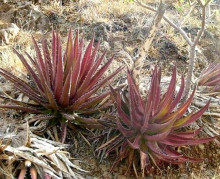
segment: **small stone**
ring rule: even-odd
[[[16,24],[12,23],[7,24],[6,22],[5,24],[1,24],[0,27],[0,41],[2,41],[6,43],[4,44],[9,44],[11,40],[12,42],[18,33],[20,29],[18,28]]]
[[[19,22],[20,28],[26,29],[29,30],[40,30],[44,31],[50,29],[50,23],[49,19],[39,8],[39,6],[34,5],[30,2],[26,2],[24,5],[22,1],[22,3],[21,5],[17,5],[19,6],[13,13],[15,22]],[[23,19],[28,19],[24,21],[22,21],[20,20]]]
[[[202,150],[204,150],[205,146],[203,144],[199,144],[198,147]]]

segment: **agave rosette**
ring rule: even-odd
[[[220,91],[220,63],[211,63],[202,73],[202,74],[199,79],[198,82],[198,86],[204,86],[208,89],[205,90],[208,92],[219,93]]]
[[[42,40],[42,53],[34,37],[33,41],[36,53],[36,58],[32,58],[27,52],[26,54],[29,60],[15,50],[15,52],[29,73],[34,83],[33,85],[21,79],[4,69],[0,68],[0,75],[1,75],[13,83],[15,87],[35,102],[34,104],[21,102],[10,98],[10,101],[14,104],[1,104],[0,107],[5,108],[21,110],[27,112],[41,114],[40,116],[36,117],[36,120],[50,120],[56,118],[55,122],[59,121],[63,122],[67,120],[72,121],[76,124],[81,124],[87,126],[100,126],[95,119],[82,117],[81,114],[85,113],[98,111],[100,108],[104,108],[108,105],[98,105],[109,95],[109,91],[103,93],[99,95],[95,94],[98,90],[117,74],[122,68],[118,68],[115,72],[104,78],[103,75],[113,60],[113,57],[105,64],[101,67],[99,67],[106,55],[106,51],[100,56],[97,55],[100,43],[97,43],[94,47],[94,36],[84,52],[84,42],[83,38],[79,39],[78,30],[76,33],[74,42],[72,39],[72,34],[70,29],[68,36],[68,40],[64,56],[62,53],[61,39],[59,33],[52,32],[52,52],[50,53],[49,48],[45,39]],[[8,99],[7,97],[1,96],[1,98]]]
[[[171,81],[165,94],[161,95],[161,89],[160,85],[161,77],[161,70],[155,67],[152,74],[152,78],[146,101],[143,100],[135,83],[131,76],[130,72],[128,72],[128,81],[129,93],[128,98],[112,89],[113,95],[117,104],[117,109],[119,117],[116,121],[116,128],[121,132],[119,134],[99,148],[100,149],[107,148],[107,153],[119,148],[119,155],[116,160],[114,165],[127,156],[129,161],[129,166],[132,164],[136,151],[139,151],[141,168],[143,170],[153,165],[151,164],[157,165],[163,161],[174,164],[179,164],[188,161],[200,161],[203,159],[197,159],[183,155],[174,149],[177,147],[182,146],[194,145],[208,142],[214,139],[212,138],[194,138],[199,133],[201,129],[185,131],[185,132],[178,130],[181,128],[197,120],[206,111],[209,106],[209,101],[205,106],[195,113],[190,113],[184,116],[192,101],[195,89],[185,103],[179,106],[180,101],[184,90],[184,77],[181,78],[181,84],[177,93],[176,90],[176,67],[174,67]]]

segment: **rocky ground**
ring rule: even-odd
[[[95,33],[96,37],[96,41],[101,40],[101,51],[108,50],[108,57],[115,55],[115,60],[108,72],[110,72],[122,65],[131,65],[131,60],[135,60],[138,56],[141,44],[147,36],[154,14],[128,0],[109,1],[107,0],[92,0],[64,1],[62,6],[55,2],[47,1],[42,1],[41,4],[34,4],[30,1],[19,0],[19,1],[8,0],[4,1],[0,0],[0,66],[11,70],[21,76],[26,74],[25,70],[17,58],[12,52],[12,48],[27,52],[34,56],[33,46],[31,40],[31,35],[38,40],[42,39],[42,35],[49,40],[51,36],[52,29],[58,29],[61,33],[64,43],[69,28],[75,29],[79,29],[81,35],[83,34],[87,40],[91,39],[92,34]],[[162,21],[144,65],[142,72],[143,76],[149,75],[150,68],[155,64],[159,64],[162,68],[164,75],[170,74],[171,66],[176,63],[180,74],[186,74],[188,59],[188,46],[182,37],[168,24]],[[162,169],[156,169],[153,177],[150,173],[148,178],[220,178],[220,147],[216,141],[211,143],[197,146],[190,149],[184,148],[179,149],[191,156],[205,158],[204,162],[197,164],[190,164],[178,166],[166,166]],[[136,177],[132,169],[126,176],[125,173],[127,169],[126,161],[122,161],[119,166],[114,168],[112,172],[108,172],[115,159],[111,156],[101,161],[95,155],[95,144],[93,145],[91,141],[84,141],[79,142],[75,136],[69,134],[69,142],[75,141],[71,152],[74,156],[82,161],[81,165],[90,172],[85,178],[117,178],[119,179]],[[205,32],[199,44],[194,74],[196,79],[207,64],[207,63],[220,60],[220,18],[219,14],[220,6],[219,1],[214,1],[212,8],[212,16],[208,18]],[[166,14],[175,22],[184,14],[185,6],[182,11],[177,1],[166,1],[167,7]],[[192,38],[196,35],[201,22],[196,12],[186,23],[183,28]],[[20,95],[15,93],[13,87],[1,78],[1,93],[5,93],[9,94],[13,97],[17,97]],[[114,84],[120,84],[125,82],[125,72],[123,72],[115,78]],[[3,116],[8,119],[11,118],[18,120],[20,117],[18,113],[13,112]],[[156,5],[154,1],[144,1],[153,7]],[[7,125],[0,118],[2,126]],[[219,127],[219,118],[216,125]],[[10,126],[11,131],[15,126]],[[204,131],[202,135],[207,135]]]

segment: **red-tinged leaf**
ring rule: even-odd
[[[212,83],[214,84],[207,84],[211,82],[209,81],[212,81],[216,79],[219,79],[220,75],[219,77],[220,69],[220,63],[213,63],[209,65],[207,69],[205,69],[202,73],[202,75],[199,80],[198,84],[201,85],[209,86],[214,85],[214,86],[217,84]]]
[[[181,83],[180,88],[176,96],[171,105],[170,112],[174,111],[173,110],[177,105],[180,101],[183,93],[184,91],[184,84],[185,86],[184,82],[185,84],[184,79],[182,75],[181,79]]]
[[[55,97],[58,101],[59,100],[61,96],[63,83],[64,73],[63,61],[62,57],[62,53],[61,46],[60,38],[57,34],[58,38],[57,36],[58,39],[57,44],[57,65],[55,79],[55,91],[54,89]]]
[[[88,73],[89,70],[87,69],[91,66],[87,66],[89,65],[89,61],[91,60],[91,56],[94,40],[94,36],[95,38],[94,34],[85,52],[84,56],[82,60],[82,66],[80,74],[81,79],[84,75],[85,77],[87,72]]]
[[[157,110],[162,111],[165,107],[169,109],[170,105],[172,101],[175,90],[176,82],[176,65],[173,69],[172,77],[168,88],[166,94],[165,93],[164,97],[159,106],[159,109]]]
[[[87,88],[87,89],[91,89],[91,87],[92,87],[97,83],[101,76],[103,76],[104,73],[107,69],[113,60],[113,57],[103,66],[102,67],[92,78]]]
[[[200,128],[196,130],[192,130],[184,132],[175,132],[176,137],[177,136],[181,136],[187,138],[192,138],[199,134],[202,129],[202,127],[200,127]]]
[[[126,126],[131,126],[131,122],[129,117],[122,109],[122,105],[120,95],[118,92],[117,99],[117,107],[119,116],[123,122]]]
[[[51,179],[51,177],[48,173],[44,173],[44,179]]]
[[[27,52],[25,52],[26,56],[27,56],[34,67],[38,66],[37,65],[37,64],[36,60],[31,57]]]
[[[77,91],[79,78],[81,67],[81,62],[80,58],[78,58],[74,66],[72,74],[71,88],[70,91],[70,99],[71,99],[75,96]]]
[[[18,105],[28,106],[39,107],[39,104],[28,103],[21,101],[16,100],[12,98],[7,97],[0,95],[0,98],[6,100],[7,100],[7,103],[9,101]]]
[[[79,106],[79,110],[84,109],[88,109],[88,108],[96,106],[98,104],[104,100],[110,93],[111,92],[106,92],[102,94],[101,95],[90,98],[90,99],[81,105]]]
[[[157,73],[157,68],[156,66],[154,70],[153,70],[151,83],[150,86],[150,87],[147,98],[144,113],[144,122],[141,128],[141,132],[144,133],[148,127],[149,121],[151,122],[150,118],[152,115],[153,101],[154,97],[153,94],[155,90],[156,86],[157,87],[155,82],[155,78]],[[158,77],[160,76],[159,74]]]
[[[118,118],[117,123],[117,127],[120,132],[127,138],[127,137],[131,137],[131,136],[135,135],[136,132],[134,130],[130,129],[124,127],[119,120]]]
[[[154,99],[152,103],[152,116],[155,116],[156,112],[157,113],[160,101],[160,95],[161,91],[160,86],[160,82],[161,70],[160,68],[157,74],[156,72],[155,80],[154,89],[153,87],[154,91],[153,89],[154,94],[153,95]]]
[[[36,121],[49,120],[53,119],[57,117],[56,115],[39,115],[32,118],[33,119]]]
[[[43,89],[38,91],[40,92],[40,93],[43,98],[46,98],[45,94],[46,96],[46,89],[47,91],[46,83],[49,88],[51,87],[51,84],[47,82],[46,78],[41,69],[39,65],[37,64],[36,63],[35,67],[37,71],[39,78],[40,81],[38,85],[39,87],[41,85]]]
[[[82,49],[79,49],[79,38],[78,29],[76,32],[75,41],[74,39],[74,44],[73,46],[72,39],[72,34],[70,29],[68,37],[68,41],[66,49],[66,55],[65,72],[65,78],[69,72],[72,67],[73,69],[75,65],[77,60],[81,60],[78,58],[79,52],[80,51],[82,51]]]
[[[18,177],[18,179],[25,179],[26,174],[27,170],[25,167],[23,170],[22,168]]]
[[[165,152],[165,151],[160,148],[156,142],[152,142],[151,141],[147,142],[147,145],[152,152],[163,158],[168,159],[178,159],[179,157],[179,155],[170,155],[166,153]]]
[[[120,140],[121,138],[124,139],[124,137],[123,136],[119,134],[120,135],[118,135],[107,141],[107,142],[103,144],[94,151],[96,151],[106,148],[107,148],[113,145],[111,144],[116,142],[117,144],[117,141],[122,141]]]
[[[182,155],[170,147],[166,145],[163,146],[163,147],[166,151],[167,153],[171,154],[180,155],[180,156],[177,160],[173,160],[167,161],[174,164],[180,164],[187,161],[194,162],[199,162],[203,161],[203,159],[199,159],[186,156]],[[164,161],[166,161],[165,159]]]
[[[63,87],[61,97],[59,101],[59,103],[62,104],[60,105],[64,107],[69,105],[70,99],[70,93],[72,78],[72,72],[71,70],[67,77]]]
[[[72,33],[72,31],[73,30],[69,29],[68,34],[68,38],[66,48],[64,61],[65,71],[66,72],[65,74],[65,78],[67,75],[66,73],[69,73],[70,68],[71,70],[72,65],[70,65],[73,61],[73,57],[74,53],[73,48]],[[77,37],[78,39],[78,34]]]
[[[53,85],[51,86],[54,86],[55,76],[56,72],[57,60],[57,40],[56,35],[54,29],[52,32],[52,68],[53,66],[52,70],[53,74],[52,72],[53,76],[52,74]]]
[[[138,88],[132,78],[130,72],[128,72],[128,84],[129,88],[130,100],[130,104],[131,108],[135,110],[137,117],[141,117],[142,118],[141,116],[143,116],[144,110],[144,104],[143,102],[140,94]]]
[[[82,38],[79,43],[79,32],[77,29],[75,33],[76,34],[75,37],[73,49],[74,54],[73,57],[73,62],[72,66],[74,67],[76,63],[77,60],[81,60],[81,57],[83,49],[84,41],[83,36]]]
[[[130,114],[130,119],[132,127],[136,129],[140,129],[141,125],[142,127],[143,113],[140,112],[138,108],[138,103],[135,99],[134,94],[132,94],[132,90],[129,90],[130,96],[129,104],[130,110],[129,108]]]
[[[191,103],[193,99],[193,97],[196,89],[195,87],[191,95],[187,101],[179,108],[178,107],[177,111],[171,114],[165,118],[163,120],[163,118],[160,120],[157,121],[164,122],[169,121],[172,117],[178,113],[178,118],[181,118],[187,110]]]
[[[111,93],[111,95],[113,99],[114,102],[117,102],[117,94],[118,94],[114,88],[113,90],[113,88],[110,84],[109,86]],[[120,100],[120,102],[121,102],[121,101]],[[120,106],[121,106],[121,105],[120,104]]]
[[[161,158],[162,161],[172,164],[176,164],[177,165],[182,164],[188,161],[189,160],[182,159],[181,161],[181,156],[179,160],[175,160],[169,159]]]
[[[87,74],[87,76],[79,82],[79,91],[81,91],[81,89],[86,89],[88,86],[91,80],[94,75],[95,72],[101,63],[104,58],[106,54],[106,53],[107,52],[103,53],[103,55],[99,58],[98,59],[95,63],[93,67],[91,68]],[[77,94],[80,95],[82,94]]]
[[[34,94],[39,95],[38,91],[31,86],[23,80],[22,80],[9,72],[1,68],[0,69],[0,74],[6,78],[7,79],[14,83],[16,83],[25,89],[29,90],[30,92]]]
[[[215,86],[219,84],[220,80],[220,74],[219,77],[215,77],[216,79],[211,80],[205,84],[207,85],[205,86]],[[220,73],[220,72],[219,71],[219,73]]]
[[[110,75],[107,77],[101,80],[95,85],[94,84],[93,88],[90,89],[93,89],[98,87],[98,89],[104,85],[104,84],[108,82],[109,84],[110,82],[110,80],[121,71],[124,67],[122,67],[124,66],[120,67]]]
[[[210,103],[210,99],[207,104],[201,109],[197,112],[195,114],[189,115],[183,118],[176,121],[173,126],[173,129],[177,129],[181,127],[185,126],[195,121],[202,116],[204,112],[208,109]]]
[[[172,118],[168,121],[164,123],[152,123],[148,124],[148,128],[145,130],[147,134],[154,133],[158,133],[160,131],[164,131],[168,129],[172,128],[174,122],[176,121],[178,113],[175,117],[174,115],[173,118]]]
[[[169,99],[166,100],[166,103],[164,103],[164,107],[160,110],[158,110],[159,112],[154,119],[155,121],[159,121],[160,122],[159,118],[160,119],[164,119],[165,117],[166,116],[170,114],[171,112],[170,108],[171,108],[172,103],[174,95],[175,87],[172,92],[168,94],[171,94],[169,95]]]
[[[175,155],[180,157],[176,160],[181,160],[184,156],[180,153],[173,149],[169,146],[162,144],[158,144],[159,147],[169,155]]]
[[[43,48],[43,52],[45,61],[46,75],[47,83],[50,84],[51,87],[53,83],[51,82],[53,82],[52,77],[53,73],[52,72],[52,63],[50,55],[48,48],[47,42],[44,38],[42,42]]]
[[[45,100],[40,97],[37,91],[24,81],[20,79],[6,71],[2,69],[0,69],[0,74],[10,81],[15,84],[15,88],[16,88],[22,92],[26,95],[31,99],[38,103],[43,105],[44,103],[45,105]]]
[[[41,71],[44,77],[46,78],[46,71],[44,62],[42,57],[41,52],[37,43],[35,39],[32,37],[32,41],[33,41],[37,57],[37,63],[40,68]]]
[[[180,146],[195,145],[196,145],[209,142],[218,137],[220,136],[218,136],[207,138],[192,139],[186,138],[187,139],[183,140],[184,139],[180,140],[179,137],[174,138],[173,136],[171,140],[168,135],[168,138],[161,141],[159,142],[167,145],[176,146],[176,147]]]
[[[72,105],[67,109],[71,109],[74,110],[78,109],[78,106],[82,104],[92,96],[100,87],[106,83],[118,73],[121,72],[119,71],[123,69],[121,68],[118,69],[113,73],[109,76],[102,80],[96,85],[88,92],[78,98],[75,102],[73,101],[70,102],[74,105]]]
[[[34,71],[31,67],[27,62],[23,55],[22,55],[19,53],[14,49],[13,52],[14,50],[14,52],[19,58],[25,67],[31,75],[36,85],[39,89],[40,90],[42,91],[43,89],[39,79]]]
[[[106,152],[106,154],[108,154],[113,151],[118,149],[121,145],[121,142],[123,141],[117,141],[117,143],[112,144],[110,148],[109,146],[109,148]]]
[[[166,138],[170,132],[170,130],[166,130],[165,132],[158,133],[154,135],[144,135],[144,138],[149,141],[158,141],[162,140]]]
[[[128,144],[127,140],[123,142],[121,147],[120,152],[116,158],[110,170],[111,173],[113,169],[119,162],[120,161],[127,156],[128,156],[129,152],[130,152],[127,146],[128,146]]]
[[[4,108],[11,109],[20,110],[25,112],[38,113],[42,113],[40,110],[33,107],[30,107],[18,105],[0,105],[0,108]]]
[[[98,41],[97,44],[96,44],[94,49],[92,53],[89,61],[88,62],[87,66],[88,71],[92,68],[88,69],[88,67],[89,67],[93,66],[97,55],[97,52],[100,46],[100,41]]]
[[[36,76],[38,72],[38,74],[39,76],[43,76],[37,63],[36,64],[36,60],[35,60],[27,53],[25,53],[28,57],[34,67],[37,71]],[[44,93],[44,86],[42,86],[41,81],[42,78],[38,77],[39,79],[39,81],[35,81],[35,82],[38,87],[39,91],[43,97]]]
[[[50,105],[51,105],[50,108],[52,107],[53,109],[58,110],[59,108],[55,99],[54,95],[52,91],[46,82],[45,85],[46,95]]]
[[[30,169],[30,171],[31,179],[37,179],[37,171],[35,167],[31,166]]]
[[[132,148],[135,149],[139,149],[140,147],[139,143],[141,138],[141,135],[137,135],[132,143],[128,138],[127,141]]]

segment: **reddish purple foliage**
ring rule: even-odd
[[[119,148],[119,155],[116,160],[115,164],[127,156],[129,161],[129,167],[132,163],[134,158],[134,149],[139,150],[140,157],[141,169],[144,170],[153,164],[157,166],[162,161],[174,164],[179,164],[188,161],[200,161],[203,160],[185,156],[175,150],[176,147],[181,146],[195,145],[208,142],[215,138],[194,138],[200,132],[201,128],[200,129],[183,132],[178,129],[188,125],[198,119],[207,109],[210,102],[209,102],[197,112],[188,114],[184,116],[193,98],[195,92],[195,88],[188,100],[183,104],[179,106],[184,89],[184,80],[182,76],[181,81],[181,85],[179,90],[176,94],[176,67],[174,67],[171,81],[165,94],[161,95],[161,89],[160,85],[161,77],[161,70],[155,67],[152,74],[152,78],[146,101],[143,100],[138,89],[133,80],[130,72],[128,72],[128,78],[129,96],[126,100],[126,97],[112,89],[113,96],[117,104],[117,108],[119,117],[116,121],[116,128],[120,131],[121,135],[119,135],[109,142],[107,142],[98,149],[107,148],[107,153]]]
[[[98,56],[99,42],[93,48],[94,42],[94,36],[84,52],[84,39],[79,39],[78,30],[76,33],[74,42],[72,39],[72,34],[70,29],[68,36],[68,40],[65,52],[66,53],[62,54],[61,39],[59,33],[52,32],[52,50],[51,54],[45,38],[42,41],[42,53],[34,37],[33,41],[36,52],[36,58],[32,58],[29,54],[26,53],[28,60],[21,54],[14,50],[17,55],[31,76],[34,83],[34,86],[17,77],[4,69],[0,69],[0,74],[14,84],[16,88],[33,100],[36,104],[23,103],[15,100],[11,100],[12,104],[0,105],[0,107],[14,109],[32,113],[48,114],[39,117],[39,120],[49,120],[55,117],[61,120],[62,117],[68,120],[74,121],[78,121],[78,123],[96,123],[98,122],[92,119],[82,118],[76,115],[73,116],[72,114],[96,111],[99,110],[99,103],[109,95],[109,91],[105,92],[100,95],[95,95],[96,92],[119,72],[123,68],[119,68],[113,73],[106,78],[102,78],[104,73],[112,62],[113,58],[112,58],[100,68],[99,67],[104,58],[106,53],[104,53],[100,56]],[[1,96],[1,98],[8,99],[7,97]]]

